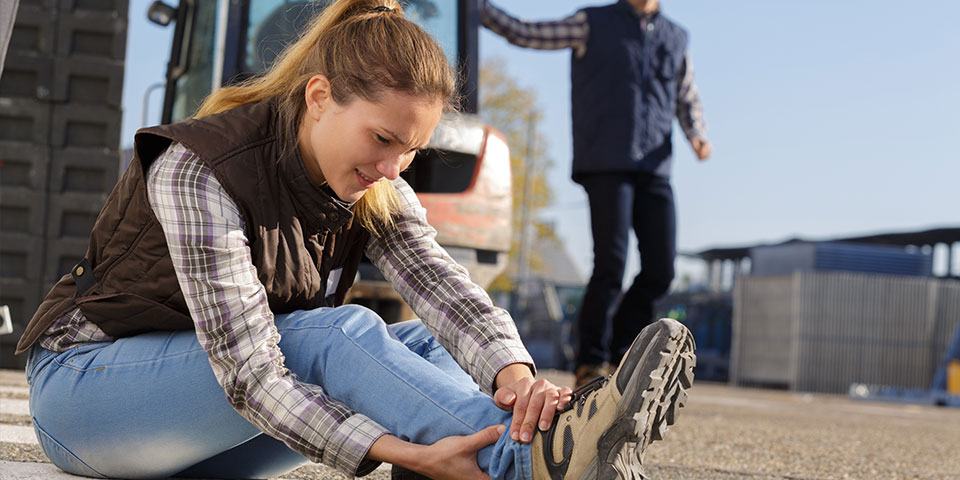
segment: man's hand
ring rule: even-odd
[[[503,410],[513,411],[513,417],[510,429],[511,439],[527,443],[531,441],[538,425],[541,430],[547,430],[552,424],[555,415],[572,397],[572,390],[567,387],[558,387],[545,380],[535,380],[526,365],[516,364],[507,367],[497,375],[497,389],[493,397],[496,405]],[[522,367],[522,369],[512,369],[512,367]]]
[[[691,143],[692,147],[697,155],[698,159],[702,161],[706,160],[710,156],[712,152],[712,147],[711,143],[707,140],[699,137],[691,139]]]

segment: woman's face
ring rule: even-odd
[[[316,75],[308,82],[305,93],[307,108],[298,137],[298,145],[307,171],[313,181],[319,185],[324,179],[341,201],[356,202],[380,179],[394,180],[409,166],[417,150],[426,146],[442,114],[442,104],[439,99],[418,97],[391,90],[384,92],[376,103],[357,98],[346,104],[337,104],[330,95],[329,82],[323,75]]]

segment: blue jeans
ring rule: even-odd
[[[27,363],[31,413],[40,445],[53,463],[67,472],[92,477],[148,478],[176,476],[212,478],[261,478],[280,475],[305,464],[308,460],[253,426],[230,406],[193,331],[156,332],[78,347],[58,354],[35,345]],[[417,320],[387,326],[375,313],[363,307],[350,305],[275,316],[286,366],[302,381],[321,385],[330,395],[382,425],[399,438],[425,445],[451,435],[469,435],[491,425],[510,423],[512,413],[498,409]],[[530,445],[513,442],[506,430],[496,443],[478,452],[478,466],[493,478],[531,478]]]
[[[577,365],[598,365],[606,361],[617,365],[639,332],[654,321],[654,302],[667,292],[675,275],[674,264],[676,253],[676,215],[673,191],[668,178],[647,174],[597,173],[580,175],[576,178],[588,195],[592,233],[594,242],[594,268],[584,294],[579,314]],[[631,228],[637,237],[641,269],[626,292],[621,292],[627,257],[629,236]]]

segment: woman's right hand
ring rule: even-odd
[[[452,436],[444,438],[429,446],[418,467],[421,473],[435,480],[475,480],[489,480],[489,476],[480,470],[477,463],[477,453],[483,448],[496,442],[506,429],[506,425],[495,425],[468,436]]]
[[[367,454],[367,459],[390,463],[416,472],[436,480],[489,480],[489,476],[480,470],[477,463],[477,454],[479,450],[496,442],[506,429],[506,425],[493,425],[469,436],[452,436],[444,438],[431,445],[419,445],[404,441],[392,435],[383,435],[374,442]]]

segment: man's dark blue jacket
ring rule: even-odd
[[[658,12],[648,16],[645,22],[630,4],[622,0],[615,4],[599,7],[586,8],[590,30],[585,54],[578,58],[574,51],[571,71],[573,135],[574,144],[573,177],[586,173],[643,172],[665,177],[670,176],[672,123],[676,109],[679,74],[686,50],[687,34],[683,29]]]

